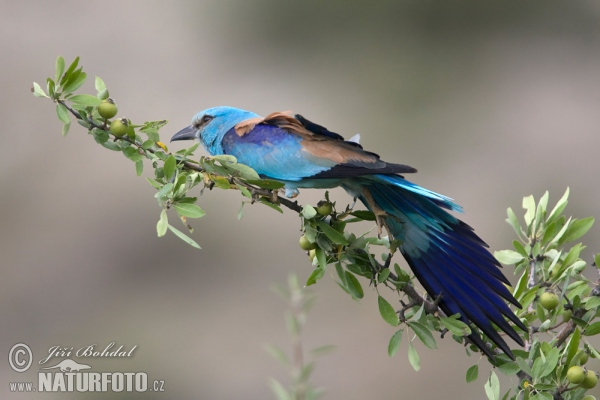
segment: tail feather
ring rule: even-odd
[[[374,212],[378,209],[386,212],[385,223],[393,237],[401,241],[400,250],[417,278],[432,298],[441,295],[440,308],[448,315],[459,313],[462,321],[468,324],[472,323],[490,338],[503,352],[512,357],[509,347],[493,326],[493,323],[519,344],[523,345],[522,340],[504,317],[506,317],[521,329],[527,329],[510,309],[505,300],[520,308],[519,304],[504,284],[509,283],[500,270],[500,265],[486,248],[485,242],[474,233],[473,229],[444,210],[462,211],[460,207],[449,198],[420,187],[397,175],[374,175],[355,180],[345,188],[351,192],[357,194],[363,203]],[[470,340],[491,358],[491,353],[477,332],[473,331]]]

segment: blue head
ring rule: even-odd
[[[193,117],[191,125],[181,130],[172,137],[170,141],[197,139],[211,155],[223,154],[222,141],[225,134],[237,124],[248,119],[259,117],[257,114],[244,110],[226,106],[221,106],[206,109],[200,112]]]

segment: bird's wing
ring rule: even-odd
[[[271,114],[264,118],[254,118],[241,122],[225,134],[222,145],[225,153],[233,155],[241,162],[252,167],[260,174],[277,179],[296,181],[306,178],[316,179],[323,178],[340,178],[376,174],[395,174],[417,172],[414,168],[400,164],[386,163],[375,153],[365,151],[358,143],[345,141],[342,136],[308,120],[301,116],[281,112]]]

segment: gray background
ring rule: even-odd
[[[117,395],[113,398],[273,398],[267,384],[269,376],[288,382],[286,374],[262,348],[266,342],[289,348],[283,318],[285,306],[268,288],[293,273],[306,280],[312,268],[297,244],[299,222],[291,211],[282,216],[260,205],[246,207],[243,220],[236,219],[241,199],[239,193],[215,190],[199,200],[208,216],[192,223],[203,250],[194,250],[172,235],[158,239],[154,228],[160,211],[153,197],[154,189],[135,174],[132,162],[97,145],[76,124],[64,139],[51,102],[34,98],[29,91],[32,81],[43,83],[53,72],[55,57],[62,54],[69,61],[79,54],[87,74],[102,76],[119,106],[119,113],[137,122],[163,118],[171,121],[162,133],[164,140],[188,123],[195,112],[214,105],[232,105],[261,113],[292,109],[348,137],[360,131],[363,145],[388,160],[416,166],[420,173],[412,178],[419,184],[454,198],[467,210],[464,217],[495,250],[508,248],[514,236],[504,220],[508,205],[521,214],[521,197],[550,190],[553,205],[569,185],[572,194],[567,212],[577,217],[600,216],[598,174],[600,82],[600,5],[596,2],[505,2],[493,5],[473,1],[451,2],[307,2],[255,1],[124,2],[0,1],[0,70],[2,138],[0,164],[0,262],[3,270],[0,285],[0,357],[4,361],[11,346],[20,341],[31,346],[37,361],[54,345],[78,348],[87,344],[139,346],[131,360],[89,360],[95,371],[146,371],[152,379],[166,380],[166,394]],[[489,369],[483,361],[478,382],[464,384],[465,369],[479,361],[450,340],[438,340],[439,352],[416,345],[423,362],[420,374],[413,371],[406,358],[406,335],[399,353],[391,359],[385,349],[394,330],[378,316],[375,291],[368,289],[362,302],[351,301],[328,274],[314,289],[319,298],[304,335],[306,348],[335,343],[337,351],[319,360],[313,381],[327,390],[326,399],[420,399],[443,398],[480,399]],[[1,398],[39,398],[43,395],[8,394],[8,382],[36,380],[38,367],[19,375],[0,361]],[[600,229],[596,225],[586,238],[585,260],[599,250]],[[49,398],[107,398],[108,394],[44,395]],[[315,203],[322,196],[306,189],[298,200]],[[350,199],[336,190],[333,197],[342,204]],[[502,377],[503,392],[516,380]],[[92,78],[83,89],[93,92]]]

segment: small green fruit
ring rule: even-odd
[[[549,292],[544,292],[540,297],[539,299],[541,306],[547,310],[552,310],[556,308],[558,306],[559,302],[559,298],[556,294]]]
[[[567,380],[571,383],[576,384],[580,384],[586,377],[585,370],[580,366],[574,366],[570,367],[567,373]]]
[[[111,122],[110,128],[110,132],[114,135],[118,137],[125,136],[128,132],[128,123],[126,119],[122,118],[121,119],[117,119]]]
[[[569,322],[571,320],[572,316],[572,311],[570,310],[565,310],[562,317],[564,323],[565,322]]]
[[[313,243],[311,243],[305,235],[304,235],[300,237],[299,242],[300,247],[304,250],[310,250],[315,249],[316,245]]]
[[[107,119],[113,118],[117,113],[118,111],[117,107],[112,99],[108,98],[109,99],[104,100],[101,105],[98,106],[98,112],[102,118]]]
[[[580,386],[586,389],[590,389],[595,387],[597,384],[598,380],[598,376],[596,372],[594,371],[588,370],[586,375],[582,382],[581,382]]]
[[[597,400],[595,396],[589,395],[587,395],[583,397],[582,400]]]
[[[584,365],[588,362],[589,358],[589,354],[583,351],[582,351],[579,356],[579,361],[580,365]]]
[[[316,209],[318,214],[322,216],[325,216],[330,215],[333,210],[332,203],[330,202],[324,201],[320,201],[317,205]]]
[[[309,249],[309,257],[311,261],[312,262],[316,256],[316,251],[315,249],[311,249],[310,251]]]

